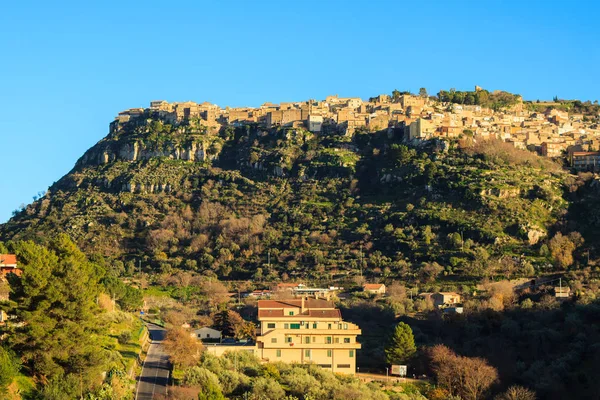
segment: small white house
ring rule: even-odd
[[[204,328],[197,329],[193,331],[192,336],[197,338],[198,339],[220,340],[222,335],[220,331],[207,327],[202,327]]]

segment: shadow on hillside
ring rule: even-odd
[[[553,308],[516,309],[499,312],[490,310],[464,315],[432,315],[426,319],[403,317],[399,319],[412,327],[417,343],[420,347],[443,343],[459,354],[471,357],[482,357],[498,370],[503,388],[517,383],[535,389],[539,398],[550,399],[581,398],[598,398],[600,383],[598,376],[600,362],[600,301],[586,305],[577,305],[571,302],[565,302]],[[363,346],[358,359],[358,365],[362,368],[380,368],[385,365],[384,345],[397,321],[388,310],[378,305],[361,304],[356,307],[342,310],[344,317],[362,327],[363,333],[359,339]],[[426,365],[425,358],[422,354],[412,365],[418,369]]]

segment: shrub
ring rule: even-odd
[[[132,338],[132,335],[130,331],[124,331],[120,333],[117,338],[119,344],[123,345],[128,343]]]
[[[278,382],[271,378],[259,377],[254,380],[252,387],[252,392],[253,396],[261,399],[270,400],[279,400],[285,396],[285,391]]]

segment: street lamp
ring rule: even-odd
[[[386,367],[386,382],[389,383],[388,371],[389,369],[390,368]]]

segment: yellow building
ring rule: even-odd
[[[354,374],[356,369],[356,351],[362,347],[355,339],[362,332],[357,325],[343,321],[340,310],[335,308],[332,302],[319,299],[302,299],[285,300],[259,300],[258,305],[258,319],[260,323],[260,332],[256,339],[258,354],[263,360],[272,362],[281,361],[290,363],[294,362],[303,364],[312,363],[336,373]]]

